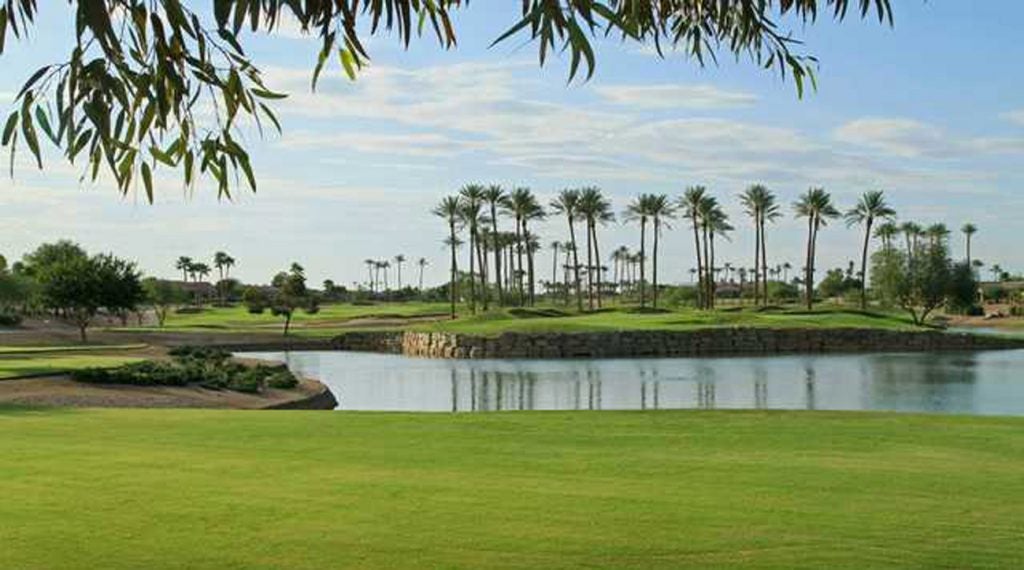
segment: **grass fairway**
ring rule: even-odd
[[[29,376],[59,374],[84,368],[99,367],[113,367],[123,364],[144,360],[144,358],[118,355],[105,355],[77,354],[72,351],[64,351],[50,352],[43,352],[0,357],[0,380]]]
[[[737,308],[730,310],[700,311],[693,309],[683,309],[661,312],[638,312],[633,309],[610,309],[586,314],[568,313],[561,309],[514,309],[419,325],[415,327],[419,330],[432,330],[478,334],[497,334],[510,331],[525,332],[581,332],[627,330],[689,330],[713,327],[818,328],[864,328],[911,329],[915,328],[910,320],[900,315],[865,312],[847,309],[826,307],[811,311],[795,308],[759,311],[752,308]]]
[[[467,306],[459,306],[457,320],[446,319],[448,305],[441,303],[408,302],[367,305],[336,304],[324,305],[319,313],[312,315],[297,311],[290,334],[311,337],[333,336],[356,327],[363,330],[402,329],[480,334],[499,334],[503,332],[579,332],[629,330],[688,330],[711,327],[829,328],[844,327],[899,329],[915,329],[909,318],[901,314],[866,312],[840,307],[823,305],[810,312],[795,306],[765,310],[737,306],[711,311],[683,308],[659,312],[638,312],[635,307],[618,307],[582,314],[563,306],[542,305],[536,308],[499,309],[473,316]],[[228,308],[207,307],[202,313],[169,315],[165,327],[115,327],[107,329],[112,332],[241,333],[281,333],[284,320],[267,312],[255,316],[240,306]],[[417,321],[420,317],[436,317],[429,322]]]
[[[1024,419],[866,414],[719,412],[523,413],[480,415],[96,410],[0,410],[0,568],[382,569],[405,568],[644,568],[1017,568],[1024,562]]]

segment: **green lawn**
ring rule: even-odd
[[[170,313],[164,327],[113,327],[111,331],[161,331],[178,332],[201,331],[236,332],[274,332],[283,329],[284,319],[273,315],[268,310],[260,314],[250,314],[243,305],[228,308],[206,307],[199,313]],[[411,302],[407,303],[384,303],[371,305],[331,304],[323,305],[318,313],[310,315],[301,310],[295,312],[291,327],[299,333],[317,334],[317,328],[337,330],[353,319],[368,318],[381,318],[398,319],[430,315],[440,315],[448,313],[448,304]]]
[[[909,319],[901,314],[863,312],[834,306],[822,306],[810,312],[794,307],[758,311],[750,307],[703,311],[687,308],[661,312],[639,312],[633,307],[621,307],[581,314],[560,306],[543,306],[533,309],[514,309],[494,310],[474,317],[466,306],[459,306],[457,320],[442,319],[431,323],[402,322],[411,317],[447,315],[448,305],[441,303],[410,302],[369,305],[336,304],[324,306],[315,316],[297,312],[292,327],[292,334],[299,336],[332,336],[351,329],[354,319],[365,319],[359,324],[361,329],[410,329],[492,334],[508,331],[535,332],[570,332],[616,330],[681,330],[720,326],[785,327],[823,327],[914,328]],[[268,312],[257,315],[249,314],[244,307],[218,308],[209,307],[199,314],[171,314],[163,329],[152,327],[109,328],[112,332],[127,331],[274,333],[281,331],[284,321]],[[374,318],[387,319],[378,325],[366,321]]]
[[[24,354],[28,355],[49,353],[50,354],[61,354],[83,352],[110,351],[124,351],[147,349],[149,345],[142,343],[134,343],[132,344],[96,345],[58,345],[36,346],[0,346],[0,356],[15,355],[19,355]]]
[[[83,368],[98,367],[112,367],[128,363],[144,360],[143,358],[119,355],[64,354],[59,351],[26,355],[6,356],[0,357],[0,380],[26,376],[31,376],[47,374],[59,374]]]
[[[912,322],[901,315],[864,312],[846,309],[825,307],[811,312],[794,308],[760,311],[751,308],[730,310],[700,311],[692,309],[683,309],[666,312],[639,313],[634,310],[613,309],[585,314],[567,313],[560,309],[518,310],[498,311],[476,316],[468,316],[452,321],[441,321],[416,326],[417,329],[482,334],[496,334],[507,331],[530,332],[574,332],[620,330],[688,330],[700,328],[737,326],[783,328],[817,328],[852,327],[902,329],[914,328]]]
[[[405,568],[527,569],[830,568],[1020,568],[1024,557],[1024,419],[841,413],[680,412],[519,413],[479,415],[205,411],[86,410],[25,411],[0,409],[0,568],[382,569]]]

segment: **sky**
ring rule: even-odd
[[[309,88],[319,42],[286,25],[276,35],[250,37],[246,47],[271,88],[291,95],[274,105],[285,133],[247,138],[259,182],[258,191],[219,201],[208,183],[185,192],[176,172],[159,172],[154,205],[135,192],[123,197],[110,182],[79,183],[81,171],[50,151],[41,173],[22,155],[12,176],[0,175],[0,252],[12,261],[41,243],[68,237],[94,252],[108,251],[137,260],[146,274],[172,277],[177,256],[206,259],[223,249],[239,260],[233,274],[248,282],[265,282],[297,260],[316,284],[327,277],[347,287],[366,280],[364,259],[427,258],[426,283],[440,283],[446,275],[445,225],[429,211],[442,197],[471,182],[531,187],[545,202],[562,187],[601,186],[620,213],[634,196],[645,191],[679,196],[687,185],[704,184],[724,203],[738,230],[720,248],[719,258],[740,267],[752,265],[753,234],[736,197],[750,183],[764,183],[778,194],[787,215],[767,231],[769,263],[801,265],[805,226],[792,217],[790,204],[810,186],[824,186],[842,209],[850,208],[863,191],[881,189],[903,220],[946,224],[954,230],[969,220],[981,228],[973,243],[974,258],[1024,271],[1024,251],[1017,245],[1024,229],[1024,48],[1017,23],[1024,18],[1024,3],[1011,0],[976,2],[896,1],[894,27],[854,18],[839,24],[826,20],[792,29],[820,62],[817,90],[798,99],[793,83],[728,54],[705,68],[677,53],[660,59],[649,46],[597,39],[598,66],[592,80],[568,82],[568,61],[556,57],[540,68],[535,46],[519,37],[488,47],[517,18],[518,2],[477,1],[456,13],[457,49],[445,51],[430,36],[415,40],[406,51],[394,36],[378,35],[368,41],[372,62],[351,82],[336,65],[325,70],[315,94]],[[10,45],[0,60],[0,111],[5,117],[21,84],[37,67],[66,58],[71,41],[69,9],[62,3],[45,3],[32,38]],[[661,280],[685,283],[695,262],[690,236],[679,223],[662,237]],[[844,266],[859,255],[859,231],[836,221],[820,233],[818,268]],[[601,230],[602,251],[639,246],[639,228],[615,222]],[[565,221],[555,218],[536,226],[544,244],[569,237]],[[411,263],[404,269],[407,284],[416,275]],[[956,252],[962,251],[962,235],[951,239]]]

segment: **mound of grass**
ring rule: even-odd
[[[169,410],[0,410],[0,486],[8,500],[0,501],[0,559],[4,568],[122,569],[327,568],[476,568],[707,569],[1019,568],[1024,552],[1020,536],[1024,499],[1023,419],[878,414],[681,412],[524,413],[465,415]]]

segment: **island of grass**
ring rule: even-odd
[[[792,412],[683,412],[517,413],[485,415],[250,413],[228,411],[64,410],[0,409],[0,492],[0,564],[5,568],[195,568],[383,569],[402,568],[638,568],[851,569],[876,568],[1019,568],[1024,556],[1024,477],[1023,419],[889,414]]]
[[[839,306],[823,305],[811,311],[794,306],[763,307],[741,306],[707,311],[688,308],[641,310],[631,306],[611,306],[602,310],[578,312],[557,304],[545,304],[529,308],[499,308],[475,313],[467,306],[459,306],[456,320],[449,317],[447,305],[438,303],[408,302],[369,304],[329,304],[313,315],[301,313],[295,315],[289,335],[298,338],[327,337],[354,330],[401,330],[458,332],[478,334],[498,334],[502,332],[592,332],[616,330],[690,330],[712,327],[812,328],[870,328],[910,330],[921,329],[902,313],[884,311],[862,311]],[[164,327],[110,327],[104,332],[143,338],[154,338],[146,335],[216,336],[222,334],[256,336],[282,334],[283,320],[268,313],[250,314],[242,307],[207,307],[198,312],[170,314]]]

